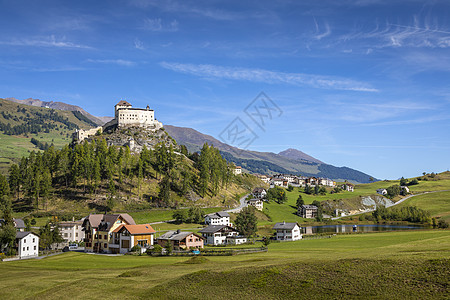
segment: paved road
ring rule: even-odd
[[[236,208],[232,209],[226,210],[226,212],[237,213],[239,213],[241,209],[247,206],[246,201],[245,203],[245,199],[250,195],[248,194],[247,194],[241,198],[240,201],[240,206]]]
[[[396,202],[390,206],[387,207],[391,207],[399,204],[410,198],[421,195],[431,193],[441,192],[445,192],[450,191],[450,190],[441,190],[437,191],[433,191],[418,193],[420,194],[409,195]],[[372,212],[376,210],[376,208],[374,209],[369,209],[364,211],[349,215],[338,217],[333,217],[332,220],[336,220],[344,217],[353,216],[369,212]]]

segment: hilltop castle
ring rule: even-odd
[[[136,108],[132,108],[132,105],[126,101],[122,100],[115,105],[115,118],[103,126],[104,129],[111,126],[116,125],[119,127],[133,126],[142,127],[155,130],[162,128],[162,123],[158,121],[154,118],[154,110],[150,109],[148,105],[145,109]]]
[[[103,126],[87,130],[80,129],[75,131],[73,134],[73,140],[79,142],[80,142],[89,137],[94,135],[98,132],[102,132],[111,127],[115,127],[119,128],[124,127],[141,127],[150,130],[155,131],[163,127],[162,123],[155,119],[154,114],[154,110],[150,109],[148,105],[145,109],[137,108],[133,108],[131,104],[126,101],[122,100],[115,105],[115,117],[110,121],[103,125]]]

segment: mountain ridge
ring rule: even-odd
[[[58,101],[54,102],[55,101],[43,101],[39,99],[29,98],[21,100],[17,99],[13,97],[3,98],[6,100],[21,104],[38,107],[49,108],[58,110],[71,111],[78,111],[89,119],[97,125],[100,126],[107,122],[102,119],[104,118],[108,119],[110,117],[97,117],[92,115],[80,107],[78,106]]]
[[[174,138],[180,144],[184,144],[190,152],[198,151],[205,142],[213,145],[220,150],[222,154],[227,160],[236,164],[251,172],[267,174],[282,173],[300,174],[306,176],[312,176],[327,177],[339,181],[348,180],[357,183],[370,183],[372,176],[357,170],[347,167],[338,167],[327,164],[311,156],[296,149],[288,149],[283,151],[278,154],[271,152],[262,152],[240,149],[226,144],[209,135],[204,134],[194,129],[186,127],[179,127],[171,125],[165,125],[164,127],[168,134]]]

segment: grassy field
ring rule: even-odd
[[[437,192],[435,193],[431,193],[420,195],[413,197],[398,205],[397,207],[410,206],[415,206],[422,209],[429,211],[432,217],[436,217],[441,218],[450,223],[450,192]]]
[[[51,299],[86,298],[131,299],[141,298],[162,299],[193,299],[204,298],[233,299],[244,297],[255,299],[358,298],[391,298],[444,299],[449,296],[450,254],[450,230],[435,230],[347,235],[337,236],[330,239],[309,240],[269,244],[269,252],[246,255],[219,257],[207,257],[203,260],[194,260],[184,257],[110,256],[79,253],[67,253],[42,259],[0,263],[0,270],[4,276],[0,282],[0,299]]]

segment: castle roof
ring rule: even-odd
[[[120,102],[115,105],[117,106],[129,106],[131,107],[132,105],[126,101],[124,100],[120,100],[122,101],[118,101]]]

